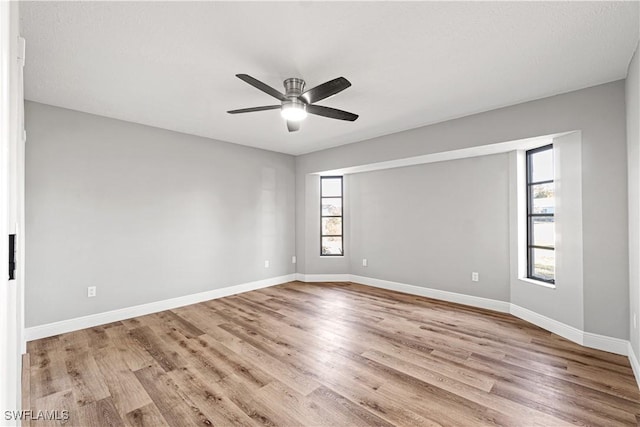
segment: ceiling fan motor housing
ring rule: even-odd
[[[299,99],[299,97],[302,93],[304,89],[305,85],[305,81],[301,79],[297,78],[289,78],[284,81],[285,93],[287,100],[282,101],[282,109],[297,109],[301,110],[306,111],[306,103]]]
[[[284,81],[285,93],[287,97],[299,97],[302,93],[304,89],[305,85],[305,81],[301,79],[297,78],[289,78]]]

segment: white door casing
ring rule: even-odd
[[[24,58],[22,46],[24,41],[19,38],[19,29],[18,2],[0,2],[0,261],[0,410],[0,425],[16,425],[20,421],[9,417],[5,411],[20,410],[21,381],[21,363],[23,324],[23,308],[22,304],[23,284],[23,246],[22,242],[24,186],[24,131],[22,77],[22,66]],[[14,280],[9,280],[8,262],[9,254],[8,235],[20,233],[17,242],[17,262],[19,266]]]

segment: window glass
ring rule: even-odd
[[[343,255],[342,237],[322,237],[322,243],[321,241],[322,249],[321,255]]]
[[[538,214],[554,213],[555,201],[555,186],[553,182],[549,183],[541,184],[535,184],[530,186],[532,203],[531,205],[532,209],[531,213]]]
[[[555,243],[555,236],[554,217],[534,217],[532,220],[532,245],[538,246],[553,247]]]
[[[342,195],[342,178],[326,178],[322,177],[322,192],[321,197],[330,197],[334,196],[341,197]]]
[[[322,198],[322,216],[331,216],[335,215],[340,216],[342,215],[342,198]]]
[[[535,182],[545,181],[554,179],[554,172],[553,153],[552,149],[545,150],[531,153],[531,173],[532,181]]]
[[[547,281],[553,281],[555,277],[555,251],[546,249],[532,248],[532,261],[533,278],[541,279]]]
[[[342,233],[342,217],[322,217],[322,235],[327,236],[340,236]]]

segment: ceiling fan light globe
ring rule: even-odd
[[[281,115],[285,120],[290,121],[297,122],[303,120],[307,117],[307,113],[304,107],[300,107],[295,105],[283,105],[281,111]]]

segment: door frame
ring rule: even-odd
[[[25,139],[23,113],[22,65],[24,61],[24,54],[19,51],[23,41],[19,37],[19,3],[0,1],[0,275],[0,410],[0,425],[15,425],[19,420],[6,420],[5,411],[21,410],[21,355],[24,349],[23,336],[24,327],[23,312],[24,220],[24,143]],[[17,266],[15,279],[9,281],[8,270],[9,247],[8,242],[8,234],[18,234],[16,256]]]

